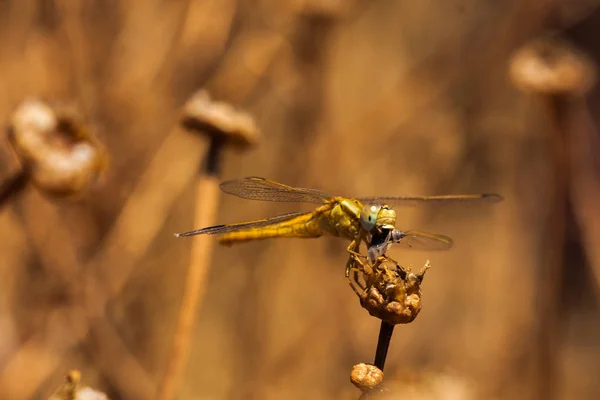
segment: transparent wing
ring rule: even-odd
[[[436,234],[415,230],[405,231],[406,235],[396,245],[418,250],[437,251],[445,251],[450,250],[453,246],[453,240],[449,237],[442,235]]]
[[[363,197],[357,199],[365,203],[374,203],[405,206],[414,205],[425,203],[445,204],[466,203],[476,203],[480,202],[485,203],[496,203],[502,201],[503,197],[497,194],[463,194],[459,195],[449,195],[427,196],[385,196]]]
[[[294,212],[264,219],[247,222],[213,226],[200,229],[183,233],[176,233],[175,236],[178,237],[191,236],[201,234],[206,234],[210,235],[227,233],[250,228],[261,227],[275,223],[289,220],[301,215],[305,214],[305,212]]]
[[[259,177],[248,177],[242,179],[222,182],[220,186],[223,192],[237,196],[245,199],[266,201],[279,202],[302,202],[318,204],[324,204],[328,203],[332,196],[321,190],[293,187]]]

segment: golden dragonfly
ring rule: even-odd
[[[220,187],[223,192],[245,199],[275,202],[300,202],[318,204],[317,208],[310,212],[293,212],[264,219],[246,222],[211,226],[183,233],[175,233],[177,237],[205,234],[210,235],[221,234],[219,242],[224,245],[253,240],[281,237],[316,238],[326,234],[352,240],[347,249],[351,256],[362,256],[357,253],[362,240],[374,252],[371,259],[385,254],[391,243],[396,243],[411,248],[427,250],[449,250],[453,245],[452,239],[446,236],[415,230],[402,231],[395,228],[396,220],[396,211],[387,204],[447,203],[458,202],[497,202],[503,199],[499,194],[475,194],[428,196],[385,196],[356,198],[333,196],[321,190],[296,187],[290,186],[260,177],[249,177],[241,179],[221,182]]]

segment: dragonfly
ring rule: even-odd
[[[453,240],[447,236],[416,230],[403,231],[396,229],[396,212],[389,204],[405,205],[422,203],[499,202],[504,198],[497,194],[472,194],[454,195],[349,197],[333,196],[321,190],[290,186],[260,177],[248,177],[240,179],[221,182],[220,187],[223,192],[245,199],[274,202],[312,203],[319,206],[311,212],[294,212],[253,221],[212,226],[182,233],[176,233],[177,238],[196,235],[222,235],[219,239],[220,244],[227,245],[254,240],[285,237],[308,238],[316,238],[326,235],[344,238],[352,241],[346,250],[353,256],[361,256],[358,252],[361,242],[374,249],[372,259],[385,253],[393,242],[409,248],[425,250],[449,250],[453,245]]]

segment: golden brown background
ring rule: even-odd
[[[110,153],[110,167],[105,177],[81,201],[51,201],[31,187],[0,210],[0,399],[46,399],[71,368],[81,369],[84,382],[105,392],[113,399],[151,399],[165,372],[186,274],[191,240],[174,238],[173,233],[194,229],[195,177],[204,153],[202,140],[176,126],[185,100],[200,88],[254,115],[264,139],[249,152],[225,152],[223,179],[254,175],[347,196],[499,192],[507,199],[500,205],[398,208],[398,227],[417,228],[451,236],[457,244],[449,253],[391,252],[398,261],[419,267],[429,258],[432,264],[423,285],[423,311],[412,324],[397,327],[386,365],[386,382],[397,382],[398,398],[457,399],[588,399],[600,397],[600,327],[597,305],[597,279],[600,273],[597,161],[600,153],[593,148],[597,135],[592,126],[598,95],[557,106],[568,115],[560,125],[547,97],[522,93],[511,84],[507,71],[510,57],[516,49],[548,28],[574,28],[593,18],[595,2],[534,0],[366,1],[192,1],[0,1],[0,117],[6,122],[16,105],[29,95],[75,102],[95,124]],[[372,361],[380,323],[365,312],[343,278],[347,242],[333,237],[310,240],[278,239],[215,249],[194,333],[193,348],[179,391],[178,399],[357,399],[361,393],[348,381],[352,364]],[[224,223],[264,217],[311,206],[254,202],[222,195],[217,220]],[[91,281],[115,288],[104,311],[84,317],[78,300],[82,292],[95,299]],[[599,36],[593,25],[572,37],[579,46],[594,56]],[[414,383],[413,374],[435,377],[421,398],[401,392]],[[554,154],[566,142],[574,149],[564,182],[557,178],[564,169]],[[15,167],[4,143],[1,170],[6,177]],[[125,209],[134,217],[117,225]]]

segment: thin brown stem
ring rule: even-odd
[[[196,321],[197,312],[206,287],[206,276],[208,272],[214,242],[211,237],[204,235],[198,235],[193,237],[188,273],[186,278],[184,292],[173,342],[173,347],[166,373],[160,386],[158,399],[163,400],[171,400],[175,398],[178,385],[188,360],[191,346],[193,329]],[[197,187],[197,198],[195,226],[209,226],[214,224],[218,207],[219,189],[219,179],[215,176],[205,175],[200,178]]]
[[[568,181],[568,169],[569,165],[565,126],[567,103],[560,97],[547,98],[549,110],[554,119],[553,156],[553,172],[555,179],[554,193],[550,198],[552,202],[547,222],[547,232],[542,249],[543,255],[541,266],[537,296],[537,303],[539,314],[536,332],[538,374],[537,395],[539,399],[551,399],[555,397],[556,390],[559,383],[557,367],[558,359],[558,350],[561,341],[560,322],[560,302],[561,276],[564,260],[565,239]]]

